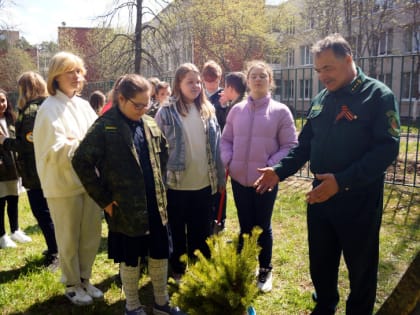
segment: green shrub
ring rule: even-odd
[[[210,237],[207,241],[210,251],[211,256],[208,260],[200,251],[196,251],[197,261],[190,266],[181,281],[180,285],[176,288],[171,300],[171,304],[179,306],[185,312],[190,315],[210,315],[219,314],[244,315],[248,307],[251,306],[258,292],[255,277],[255,272],[258,264],[257,257],[261,248],[257,245],[257,240],[262,231],[260,228],[254,228],[250,236],[244,234],[244,241],[242,250],[238,252],[238,247],[239,237],[235,237],[232,241],[227,241],[223,233]]]

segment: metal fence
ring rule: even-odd
[[[386,173],[386,182],[397,185],[420,187],[420,165],[419,160],[420,138],[420,92],[419,70],[420,66],[420,54],[404,56],[387,56],[360,58],[355,62],[361,67],[365,73],[382,81],[390,87],[399,101],[399,106],[402,125],[400,143],[400,150],[398,158],[388,169]],[[295,117],[297,129],[301,129],[305,121],[305,115],[309,107],[310,101],[323,87],[314,73],[312,65],[277,69],[273,64],[276,88],[273,92],[273,97],[289,106]],[[82,97],[88,99],[91,92],[98,90],[107,93],[113,87],[114,81],[88,83],[84,89]],[[308,164],[300,170],[298,176],[311,177]],[[10,93],[12,103],[16,104],[17,93]],[[172,78],[159,78],[168,82],[172,82]]]
[[[419,161],[420,125],[420,114],[418,108],[420,104],[420,85],[419,78],[420,54],[404,56],[387,56],[363,58],[356,60],[357,65],[361,67],[366,74],[380,80],[389,86],[396,96],[399,102],[399,107],[402,125],[400,143],[400,150],[398,158],[388,169],[386,173],[386,182],[398,185],[420,187],[420,165]],[[310,101],[323,87],[314,73],[312,65],[273,70],[276,87],[273,94],[274,98],[288,105],[295,117],[297,129],[301,128],[305,121],[305,115],[309,107]],[[299,176],[312,177],[307,164],[299,173]]]

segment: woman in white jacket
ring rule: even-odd
[[[60,266],[62,273],[62,282],[66,285],[65,294],[68,299],[76,305],[86,305],[92,303],[92,298],[103,298],[103,292],[91,285],[89,281],[91,276],[92,266],[99,246],[101,234],[101,210],[87,194],[72,167],[71,159],[76,149],[97,116],[89,103],[78,96],[84,85],[84,76],[86,72],[82,59],[68,52],[59,52],[52,58],[49,68],[47,85],[50,96],[44,101],[36,117],[33,134],[36,164],[43,191],[48,203],[54,224],[60,260]]]

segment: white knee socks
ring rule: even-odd
[[[149,275],[151,279],[153,288],[155,302],[159,305],[165,305],[169,300],[167,285],[168,265],[168,259],[154,259],[149,257],[148,262]]]
[[[123,288],[126,298],[126,308],[130,311],[139,308],[141,305],[139,298],[138,291],[138,286],[140,275],[140,266],[134,267],[128,266],[124,263],[120,263],[120,275]]]

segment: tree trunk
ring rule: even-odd
[[[420,252],[418,252],[416,256],[408,268],[391,294],[386,300],[376,314],[377,315],[415,315],[419,314],[420,290]]]
[[[136,22],[135,31],[134,50],[135,48],[134,67],[134,72],[138,74],[142,73],[141,72],[141,64],[142,42],[142,14],[143,8],[142,4],[143,0],[137,0]]]

